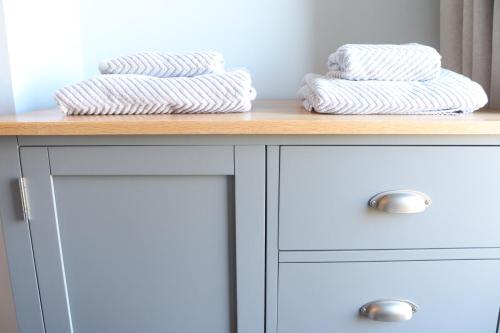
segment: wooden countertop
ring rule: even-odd
[[[296,100],[262,100],[254,103],[253,111],[249,113],[217,114],[117,116],[64,116],[62,112],[56,109],[39,111],[18,115],[0,116],[0,135],[154,135],[200,134],[265,135],[311,135],[344,134],[409,135],[500,135],[500,110],[483,110],[467,115],[443,116],[407,116],[383,115],[366,116],[356,115],[350,116],[324,115],[307,112]]]

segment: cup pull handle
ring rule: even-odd
[[[418,311],[418,307],[415,303],[405,300],[378,300],[366,304],[361,307],[359,311],[360,315],[369,319],[377,321],[389,322],[393,322],[406,321],[412,318],[414,313]]]
[[[431,205],[432,202],[430,197],[424,193],[413,190],[395,190],[380,193],[372,197],[369,201],[369,206],[378,210],[388,213],[417,213],[422,212]]]

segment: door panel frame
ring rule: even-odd
[[[178,146],[106,146],[104,147],[48,147],[51,173],[58,176],[69,175],[190,175],[234,175],[234,146],[188,146],[184,147]],[[155,163],[145,163],[151,160]]]
[[[69,333],[73,332],[65,276],[64,264],[61,249],[59,229],[56,212],[48,151],[47,147],[21,147],[20,152],[21,162],[23,166],[23,174],[27,188],[30,217],[29,221],[39,288],[46,332],[54,332]]]

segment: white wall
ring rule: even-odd
[[[82,79],[82,54],[80,46],[79,0],[3,0],[7,37],[14,104],[17,112],[22,112],[54,106],[53,93],[57,88]]]
[[[57,87],[97,74],[97,64],[99,60],[124,54],[142,51],[167,51],[218,50],[224,53],[228,67],[246,67],[251,71],[260,98],[293,98],[303,75],[309,71],[324,72],[327,55],[342,43],[394,43],[419,42],[439,47],[439,1],[433,0],[166,0],[4,0],[14,93],[17,112],[53,106],[52,94]]]
[[[4,22],[4,13],[2,0],[0,0],[0,114],[7,114],[14,113],[14,105],[12,91],[10,69],[9,56],[8,54],[6,34]]]

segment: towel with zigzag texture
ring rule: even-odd
[[[218,72],[222,71],[224,67],[224,60],[223,55],[217,52],[197,52],[175,53],[147,52],[124,56],[100,62],[99,67],[100,74],[134,74],[145,75],[163,78],[170,77],[190,77]]]
[[[329,72],[327,76],[334,78],[353,80],[420,81],[429,80],[437,78],[440,73],[441,65],[441,56],[434,48],[427,46],[414,43],[412,44],[396,45],[354,44],[347,44],[337,49],[337,51],[329,56],[328,62]]]
[[[320,113],[343,114],[438,114],[467,113],[472,112],[484,106],[488,100],[487,96],[482,87],[465,76],[443,69],[436,80],[399,82],[389,81],[353,81],[341,79],[334,79],[315,74],[306,75],[298,94],[304,105],[310,111],[315,111]]]
[[[251,101],[255,99],[256,93],[252,87],[250,74],[244,70],[203,75],[190,78],[183,77],[167,78],[162,78],[140,75],[101,75],[58,90],[55,95],[56,102],[64,113],[70,115],[84,115],[145,114],[184,113],[248,112],[251,108]]]

